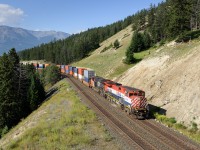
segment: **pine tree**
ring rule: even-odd
[[[144,43],[142,34],[137,31],[135,31],[132,38],[131,43],[129,48],[133,51],[131,52],[139,52],[143,50],[144,50]]]
[[[19,115],[17,114],[19,105],[18,104],[18,100],[16,96],[16,93],[14,85],[15,85],[14,82],[15,81],[13,77],[13,65],[9,59],[9,57],[8,55],[4,53],[2,57],[0,59],[0,128],[5,127],[3,126],[8,126],[8,128],[12,127],[19,119]]]
[[[36,78],[34,74],[32,74],[31,77],[31,82],[28,92],[28,98],[30,109],[31,111],[35,110],[38,106],[38,102],[37,102],[39,98],[39,92],[36,85]]]
[[[45,92],[43,86],[40,81],[37,74],[31,74],[30,77],[30,86],[29,86],[27,99],[29,103],[29,107],[31,111],[32,111],[38,108],[38,107],[43,101],[45,97]]]
[[[114,47],[115,49],[119,48],[120,43],[119,42],[117,38],[114,42]]]
[[[30,108],[30,100],[28,99],[29,93],[28,93],[31,83],[31,79],[32,75],[36,73],[35,69],[33,65],[20,65],[20,82],[21,86],[20,84],[19,98],[22,102],[22,109],[21,107],[22,112],[23,112],[21,117],[26,117],[32,110]]]
[[[59,81],[61,76],[60,71],[58,67],[54,65],[50,65],[52,66],[48,66],[45,71],[45,84],[49,84],[53,85],[58,81]]]
[[[132,50],[129,46],[129,48],[127,48],[126,53],[126,58],[124,62],[124,63],[129,64],[135,63],[133,62],[135,61]]]
[[[151,37],[150,36],[148,32],[147,34],[146,30],[143,35],[143,37],[144,49],[147,49],[151,47],[152,43]]]
[[[170,13],[171,11],[170,17],[169,32],[172,38],[183,33],[190,30],[190,26],[191,12],[191,5],[190,0],[169,0],[168,3],[169,1]]]

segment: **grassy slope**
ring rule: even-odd
[[[73,149],[93,149],[97,148],[104,149],[115,148],[119,149],[113,139],[103,126],[101,125],[96,116],[93,112],[84,105],[81,102],[75,91],[70,87],[66,80],[62,80],[54,86],[58,88],[58,92],[54,95],[47,101],[43,103],[41,107],[40,107],[18,125],[14,128],[4,137],[0,141],[0,146],[7,149]]]
[[[130,25],[129,27],[123,30],[118,33],[100,44],[102,46],[96,50],[88,57],[78,62],[71,64],[74,66],[78,66],[83,67],[90,68],[95,70],[97,75],[104,77],[111,78],[115,77],[119,75],[123,72],[125,71],[133,65],[124,65],[122,61],[125,55],[125,51],[129,45],[131,38],[132,34],[131,27]],[[106,52],[101,52],[105,47],[109,47],[111,43],[113,44],[116,39],[118,39],[120,43],[120,47],[117,49],[111,48],[105,51]]]

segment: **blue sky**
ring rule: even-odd
[[[89,28],[104,26],[125,18],[126,17],[135,13],[139,10],[145,8],[149,8],[150,4],[157,4],[163,0],[100,0],[40,0],[0,0],[0,25],[6,25],[14,27],[20,27],[31,30],[40,30],[44,31],[49,30],[61,31],[66,32],[71,34],[86,30]]]

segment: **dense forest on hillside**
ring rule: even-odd
[[[4,53],[0,58],[0,137],[6,133],[11,127],[18,123],[21,119],[25,117],[38,107],[39,104],[44,100],[45,96],[45,94],[43,86],[41,82],[40,83],[39,75],[37,74],[33,65],[24,65],[20,64],[18,55],[17,54],[15,50],[16,49],[11,49],[8,54]]]
[[[11,49],[8,54],[4,53],[3,56],[0,56],[0,137],[4,135],[8,130],[19,122],[23,118],[30,114],[33,110],[37,109],[40,104],[44,101],[45,97],[44,85],[50,84],[52,85],[60,79],[60,71],[58,67],[53,65],[49,66],[44,70],[40,74],[33,65],[24,65],[19,63],[19,57],[16,52],[15,49]]]
[[[174,39],[179,36],[189,31],[194,30],[198,30],[200,27],[200,0],[167,0],[158,4],[159,6],[151,5],[149,9],[144,9],[126,18],[125,19],[103,27],[93,28],[81,33],[73,35],[68,38],[64,40],[54,41],[48,44],[43,44],[39,46],[19,52],[20,58],[24,60],[38,60],[42,59],[48,61],[59,64],[68,64],[74,61],[77,61],[85,57],[92,51],[99,47],[99,43],[100,43],[115,34],[129,25],[133,23],[133,30],[141,31],[145,31],[146,36],[145,36],[143,45],[140,45],[140,50],[145,49],[157,43],[162,41]],[[130,54],[134,51],[130,47]],[[138,34],[139,38],[141,36]]]

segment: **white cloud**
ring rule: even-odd
[[[9,5],[5,4],[0,4],[0,25],[5,25],[14,26],[19,25],[23,18],[24,14],[23,10],[22,10],[19,8],[15,8]]]

